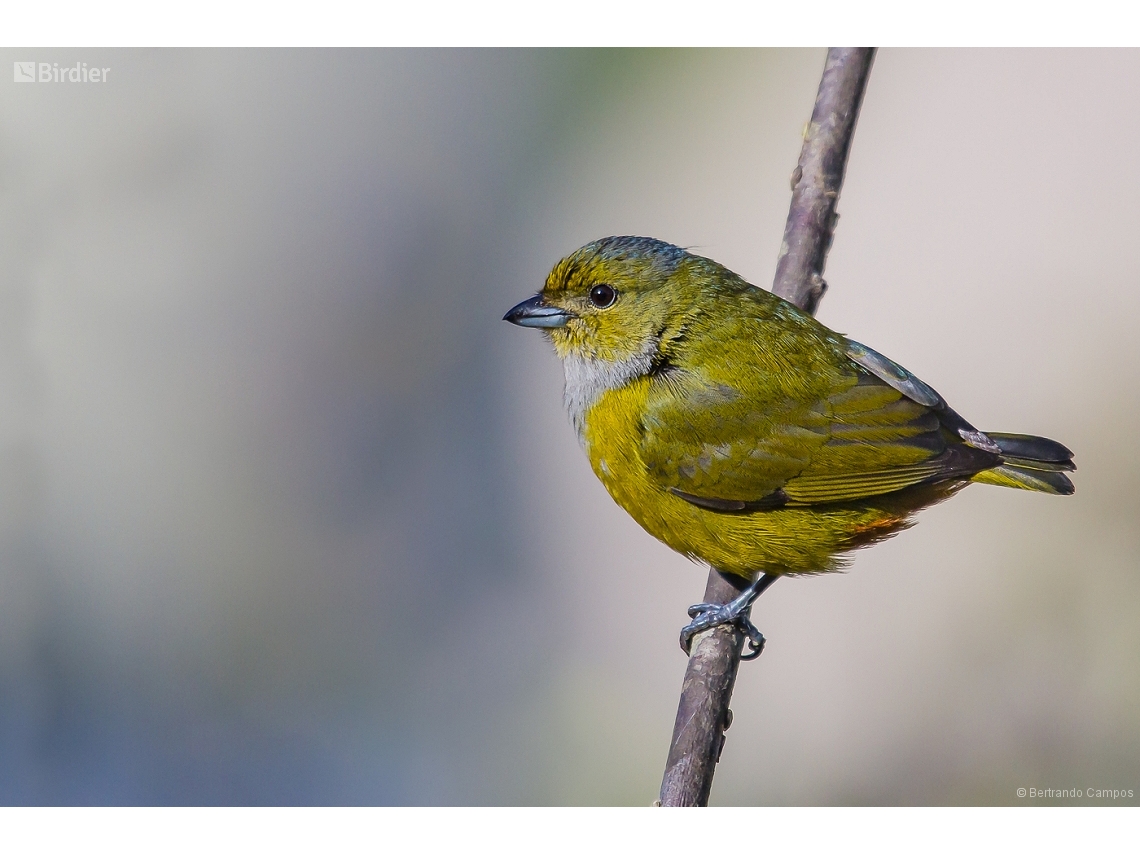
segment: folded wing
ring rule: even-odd
[[[711,382],[710,375],[676,371],[654,381],[643,425],[642,455],[650,474],[666,489],[700,507],[727,512],[747,512],[774,508],[854,501],[953,478],[967,478],[1000,462],[996,445],[950,409],[935,391],[886,358],[851,341],[826,378],[813,376],[779,394],[756,395],[755,388],[767,388],[754,376],[709,372],[722,380]]]

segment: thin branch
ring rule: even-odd
[[[792,177],[793,195],[772,291],[813,314],[826,288],[822,275],[837,218],[835,211],[858,113],[874,56],[874,48],[831,48],[828,52],[812,118],[806,130],[800,158]],[[729,707],[744,641],[743,633],[732,627],[719,627],[696,637],[686,671],[659,801],[663,806],[707,806],[714,774],[732,717]],[[731,601],[747,584],[747,580],[712,569],[709,574],[704,602],[722,604]]]
[[[814,314],[826,286],[821,276],[837,220],[836,208],[859,110],[874,56],[874,48],[831,48],[828,53],[814,110],[806,132],[799,162],[792,176],[793,195],[772,289],[773,293]]]

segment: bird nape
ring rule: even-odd
[[[1061,495],[1072,494],[1073,453],[1056,441],[1034,436],[978,430],[947,405],[936,391],[892,360],[831,330],[790,303],[749,283],[718,263],[653,238],[609,237],[587,244],[557,263],[539,294],[513,307],[503,319],[545,331],[564,366],[566,407],[594,471],[614,499],[649,533],[685,556],[753,582],[738,598],[728,605],[701,604],[689,610],[694,620],[681,634],[686,652],[696,632],[733,621],[748,635],[751,659],[761,651],[764,639],[747,618],[752,601],[779,575],[824,573],[840,567],[847,552],[883,540],[911,525],[913,514],[975,482]]]

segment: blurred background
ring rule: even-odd
[[[21,60],[111,68],[105,84],[0,83],[0,802],[24,804],[649,804],[657,795],[685,663],[676,638],[707,574],[643,534],[594,480],[561,407],[562,370],[541,335],[500,322],[566,252],[605,234],[646,234],[688,246],[769,287],[790,197],[789,184],[823,64],[824,50],[1,50],[0,71]],[[882,50],[875,64],[852,153],[819,319],[907,365],[981,428],[1054,436],[1076,450],[1076,496],[1064,499],[978,486],[921,515],[916,528],[859,555],[848,574],[783,581],[762,598],[753,615],[770,640],[762,660],[741,668],[731,729],[713,790],[713,804],[1021,804],[1016,788],[1140,788],[1140,256],[1140,52]]]

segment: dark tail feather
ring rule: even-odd
[[[1064,472],[1075,470],[1072,452],[1060,443],[1046,438],[1016,434],[992,433],[987,432],[986,436],[993,440],[1001,450],[1003,461],[1000,466],[975,474],[971,480],[980,483],[987,483],[1067,496],[1074,492],[1074,486]]]
[[[986,435],[998,445],[1004,457],[1008,459],[1016,458],[1023,461],[1028,465],[1034,462],[1039,463],[1068,464],[1064,468],[1068,471],[1074,470],[1076,466],[1072,463],[1073,453],[1066,447],[1060,443],[1046,438],[1027,435],[986,432]]]

